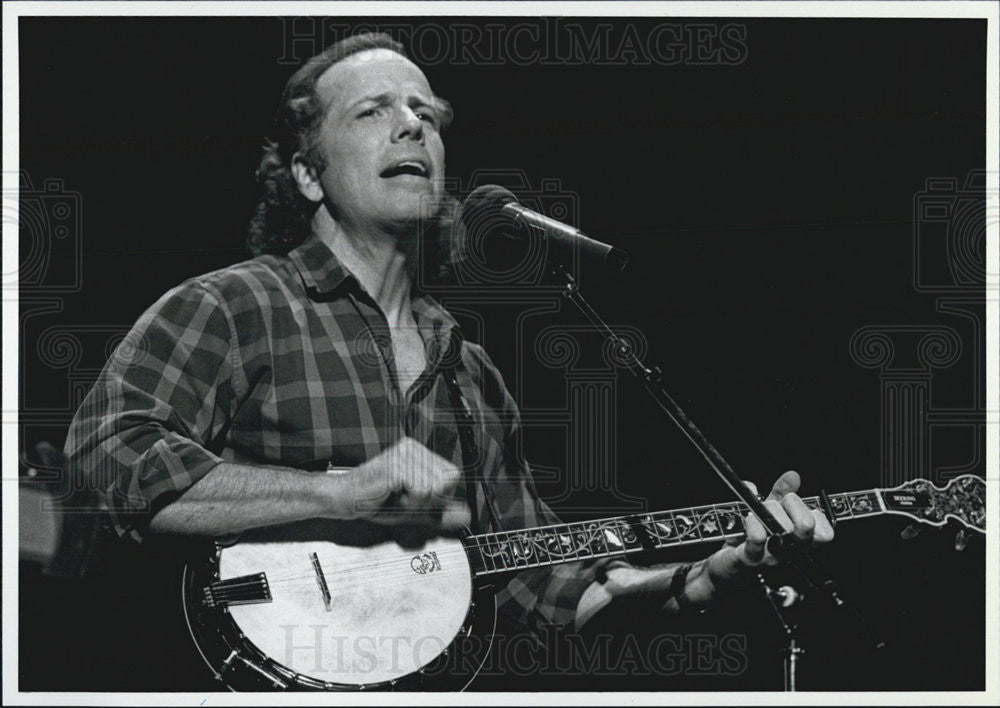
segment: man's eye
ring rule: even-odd
[[[373,107],[364,110],[359,113],[358,117],[372,117],[378,115],[381,110],[377,107]]]
[[[416,115],[420,120],[428,123],[433,126],[437,127],[438,121],[437,117],[435,113],[424,111],[417,111]]]

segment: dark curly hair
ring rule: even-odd
[[[315,145],[324,116],[323,103],[316,90],[317,81],[332,65],[355,54],[372,49],[387,49],[408,58],[403,45],[385,33],[363,33],[348,37],[332,45],[297,70],[287,82],[281,98],[275,123],[275,139],[266,140],[256,175],[259,196],[250,222],[246,245],[252,255],[273,254],[284,255],[304,241],[311,233],[311,219],[318,205],[300,194],[291,170],[292,157],[299,151],[308,164],[319,173],[326,167]],[[454,249],[450,246],[456,227],[457,200],[446,194],[437,216],[424,227],[424,257],[435,261],[440,270],[437,275],[447,277]],[[442,128],[450,122],[452,113],[447,102],[442,101],[444,112]]]

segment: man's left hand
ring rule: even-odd
[[[705,560],[705,571],[690,583],[684,595],[696,603],[708,602],[716,592],[737,576],[754,567],[774,565],[779,562],[767,549],[768,535],[763,525],[754,513],[750,513],[744,520],[745,538],[727,542],[725,546]],[[798,473],[789,470],[776,481],[764,503],[766,507],[787,532],[791,532],[808,546],[829,543],[834,537],[833,528],[822,511],[810,509],[797,494],[801,481]],[[756,494],[756,487],[747,481],[747,485]]]
[[[767,550],[768,535],[762,523],[751,512],[744,521],[745,536],[728,542],[725,546],[691,568],[682,591],[684,603],[696,607],[703,607],[718,599],[719,593],[737,577],[756,567],[777,564],[777,560]],[[647,568],[619,567],[609,569],[606,580],[593,583],[579,600],[576,623],[580,628],[605,607],[628,597],[652,598],[676,610],[680,603],[672,595],[677,564]],[[789,470],[777,480],[764,503],[786,531],[792,533],[808,545],[824,544],[834,539],[834,531],[822,512],[810,510],[796,493],[800,485],[799,474]],[[747,482],[747,486],[756,494],[754,484]]]

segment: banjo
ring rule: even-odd
[[[184,616],[194,644],[215,678],[233,690],[453,690],[466,687],[485,663],[496,622],[495,588],[509,572],[742,536],[746,505],[735,502],[454,538],[436,538],[409,549],[386,537],[386,529],[366,522],[313,521],[243,533],[235,542],[217,541],[211,551],[184,568],[182,590]],[[803,499],[810,508],[823,510],[834,522],[894,513],[939,528],[953,518],[965,528],[985,534],[985,481],[978,476],[962,475],[942,487],[921,478],[890,489],[875,489]]]

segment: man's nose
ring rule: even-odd
[[[409,139],[422,142],[424,138],[424,125],[422,120],[416,114],[413,110],[408,107],[404,106],[398,112],[396,125],[394,129],[393,137],[394,141]]]

